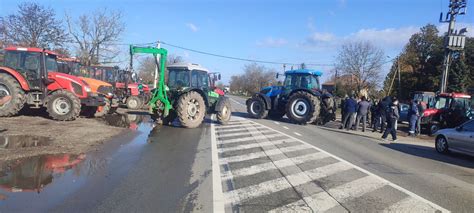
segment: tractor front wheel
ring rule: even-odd
[[[303,125],[307,124],[312,123],[318,118],[320,111],[320,103],[318,97],[315,96],[307,92],[302,91],[292,94],[286,106],[286,114],[291,121],[297,124],[301,124]]]
[[[142,101],[140,97],[138,96],[131,96],[127,98],[126,103],[128,109],[134,109],[132,110],[141,109],[139,108],[143,106]]]
[[[228,123],[228,122],[231,118],[231,105],[229,101],[224,101],[224,104],[221,110],[216,113],[217,115],[217,119],[220,124],[224,125]]]
[[[68,91],[64,90],[57,90],[52,93],[48,96],[46,101],[47,105],[47,111],[50,117],[55,120],[64,121],[68,121],[75,120],[79,115],[81,110],[81,106],[80,99],[72,93]]]
[[[25,101],[25,93],[16,79],[9,75],[4,73],[0,73],[0,96],[1,102],[5,102],[0,104],[0,117],[7,117],[17,115],[19,111],[23,108]]]
[[[266,109],[264,100],[262,98],[256,97],[252,97],[247,103],[247,111],[252,118],[261,119],[266,118],[268,114],[268,110]]]
[[[179,120],[182,126],[186,128],[195,128],[199,126],[202,122],[206,113],[206,106],[203,98],[198,92],[192,91],[180,96],[177,105],[176,112]]]

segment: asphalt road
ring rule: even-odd
[[[446,156],[436,153],[430,143],[404,143],[402,138],[397,144],[383,143],[377,140],[322,128],[312,125],[301,126],[292,124],[284,119],[278,121],[248,119],[243,98],[231,96],[234,111],[232,121],[227,125],[221,126],[208,118],[202,126],[193,130],[170,126],[153,126],[148,122],[140,123],[136,131],[115,139],[96,152],[88,153],[86,160],[74,168],[54,177],[52,182],[39,193],[31,192],[9,193],[6,200],[0,202],[0,212],[225,212],[260,212],[264,211],[285,212],[379,212],[384,211],[407,212],[434,212],[438,211],[471,212],[474,208],[474,157],[456,154]]]

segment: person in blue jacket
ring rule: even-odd
[[[353,126],[355,114],[356,114],[357,110],[358,103],[357,102],[355,99],[357,97],[353,96],[351,98],[345,101],[344,108],[345,113],[343,119],[342,125],[341,125],[340,129],[345,128],[348,130]]]
[[[409,125],[410,127],[409,132],[409,136],[415,136],[416,129],[416,125],[418,118],[420,115],[418,108],[418,100],[413,100],[410,105],[408,114],[409,120]]]

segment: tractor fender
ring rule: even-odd
[[[230,102],[230,99],[229,98],[224,96],[220,96],[220,97],[217,102],[215,106],[215,110],[216,112],[220,112],[223,108],[225,105],[225,104]]]
[[[0,67],[0,73],[7,73],[14,77],[19,83],[22,89],[26,91],[29,91],[30,89],[28,83],[24,77],[19,73],[15,70],[7,67]]]
[[[254,98],[262,98],[260,99],[264,100],[266,109],[268,110],[272,109],[272,103],[270,98],[264,94],[262,93],[256,93],[251,97]],[[249,98],[246,102],[246,105],[248,105],[250,100]]]

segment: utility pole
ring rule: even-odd
[[[467,31],[466,27],[462,29],[458,32],[455,28],[456,17],[459,15],[465,15],[467,7],[467,0],[450,0],[449,9],[448,13],[443,21],[443,13],[440,14],[440,23],[449,23],[448,31],[445,37],[445,46],[444,67],[441,80],[440,91],[442,93],[446,92],[447,88],[448,75],[449,67],[451,61],[452,53],[456,51],[460,51],[464,49],[465,43],[465,35],[464,35]]]
[[[401,93],[402,89],[401,84],[401,77],[400,62],[400,56],[398,56],[397,59],[397,63],[398,79],[398,99],[402,98],[401,97]]]

